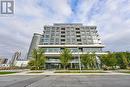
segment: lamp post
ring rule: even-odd
[[[77,46],[78,52],[78,56],[79,64],[79,68],[80,72],[82,72],[81,67],[81,61],[79,52],[79,48]]]

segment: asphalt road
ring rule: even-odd
[[[71,75],[65,76],[61,75],[60,77],[60,75],[54,76],[43,75],[39,76],[30,75],[26,76],[28,75],[20,75],[18,76],[1,76],[0,79],[0,87],[130,87],[130,76],[126,75],[115,75],[99,76],[92,76],[92,75],[90,76],[84,75],[85,76],[81,75],[82,76],[76,75],[78,76]]]

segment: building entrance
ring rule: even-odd
[[[60,64],[56,63],[47,63],[46,65],[46,69],[59,69],[60,68]]]

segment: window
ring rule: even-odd
[[[56,33],[56,36],[59,36],[60,34],[61,33]]]
[[[90,37],[86,38],[89,40],[92,40],[92,38]]]
[[[55,42],[59,42],[59,38],[54,39],[57,41]]]
[[[77,34],[81,33],[79,32],[81,31],[76,31]]]
[[[44,45],[48,45],[48,43],[44,43]]]
[[[45,35],[45,38],[49,38],[49,35]]]
[[[65,34],[65,31],[61,31],[61,34]]]
[[[76,28],[76,30],[80,30],[80,28]]]
[[[83,51],[86,52],[101,52],[102,50],[102,48],[83,48]]]
[[[45,29],[44,27],[45,31],[50,31],[50,27],[45,27]]]
[[[49,31],[45,31],[45,34],[49,34],[51,32]]]
[[[66,42],[70,42],[71,41],[70,38],[65,39],[68,41]]]
[[[65,28],[61,28],[61,30],[65,30]]]
[[[72,40],[75,40],[75,38],[72,38]]]
[[[53,45],[55,43],[50,43],[50,45]]]
[[[55,30],[56,29],[52,28],[51,32],[55,32]]]
[[[81,39],[77,39],[77,41],[81,41]]]
[[[80,35],[76,35],[76,37],[80,37]]]
[[[72,34],[71,38],[75,38],[76,37]]]
[[[45,48],[45,51],[48,52],[59,52],[60,50],[60,48]]]
[[[56,29],[57,32],[61,30],[60,29],[58,26]]]
[[[65,41],[65,39],[61,39],[61,41]]]
[[[48,42],[50,40],[48,39],[43,39],[44,42]]]
[[[69,31],[71,30],[66,30],[67,33],[71,32]]]
[[[52,38],[51,37],[50,42],[54,42],[54,38]]]
[[[57,42],[54,44],[59,45],[59,43]]]
[[[70,52],[78,52],[78,48],[68,48],[72,51]]]
[[[70,33],[67,33],[67,36],[70,36]]]
[[[86,38],[86,36],[84,35],[82,35],[82,38]]]
[[[88,45],[89,44],[92,44],[92,40],[87,40]]]
[[[65,37],[65,35],[61,35],[61,37]]]
[[[82,43],[78,43],[78,45],[82,45]]]
[[[90,29],[95,29],[95,27],[90,27]]]
[[[72,44],[70,42],[66,42],[66,44]]]
[[[79,51],[82,52],[83,52],[83,48],[79,48]]]
[[[52,32],[51,35],[55,36],[54,35],[56,34]]]

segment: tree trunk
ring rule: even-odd
[[[64,69],[65,71],[66,67],[64,64]]]

